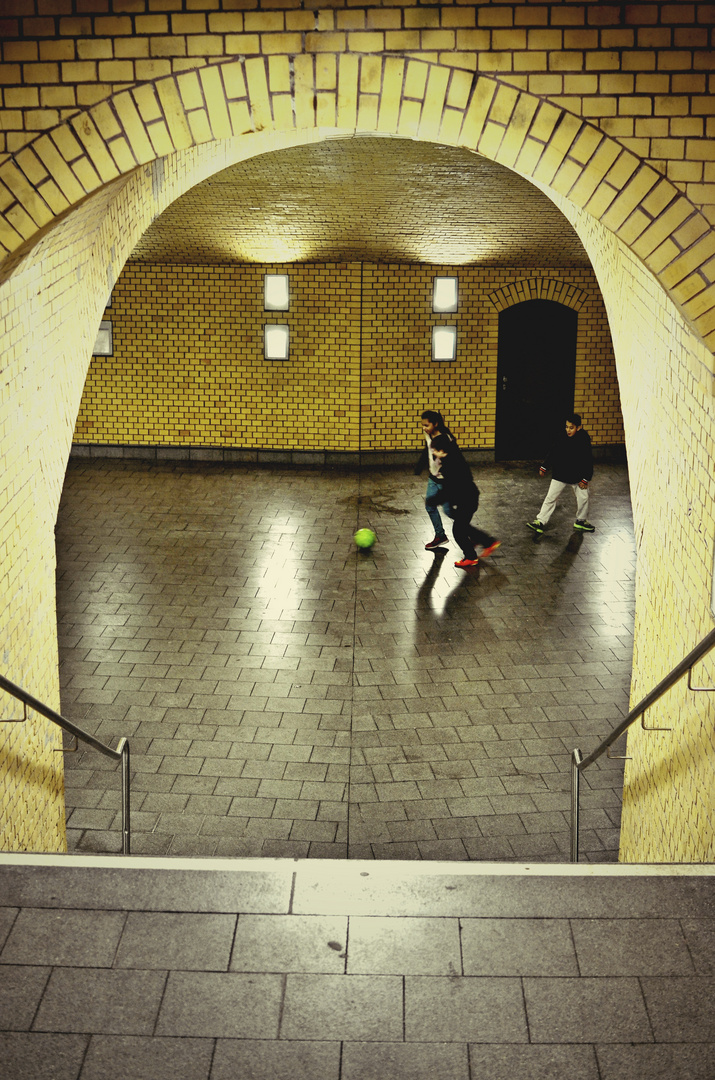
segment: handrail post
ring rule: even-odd
[[[571,774],[571,817],[570,840],[570,861],[578,864],[579,856],[579,802],[580,766],[582,759],[581,751],[577,747],[572,751]]]
[[[130,755],[129,744],[126,738],[122,738],[117,748],[121,755],[122,793],[122,852],[125,856],[130,854],[131,841],[130,824]]]
[[[129,855],[131,846],[130,825],[130,753],[128,740],[124,737],[120,739],[116,750],[106,745],[94,736],[80,728],[12,682],[0,673],[0,690],[6,692],[23,703],[25,711],[24,721],[26,721],[28,707],[68,732],[77,740],[81,739],[100,752],[115,761],[121,760],[122,792],[122,853]]]

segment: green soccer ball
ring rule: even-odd
[[[370,528],[361,528],[354,534],[354,539],[358,547],[364,549],[368,549],[372,547],[376,540],[376,535]]]

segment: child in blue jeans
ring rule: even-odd
[[[463,558],[455,562],[455,566],[465,569],[478,565],[478,559],[475,544],[483,547],[482,558],[491,554],[500,546],[501,542],[470,523],[479,505],[479,490],[474,482],[470,468],[454,441],[442,434],[432,439],[432,452],[439,462],[439,474],[436,479],[437,491],[426,499],[428,505],[443,503],[453,522],[453,537],[463,551]]]
[[[447,426],[441,413],[431,410],[421,413],[421,423],[426,444],[415,469],[415,474],[419,475],[427,465],[429,471],[425,501],[425,507],[434,529],[434,538],[424,545],[426,550],[433,550],[447,544],[448,540],[438,506],[441,500],[432,501],[434,496],[438,495],[440,491],[439,485],[436,479],[439,473],[439,462],[432,453],[432,440],[443,435],[456,445],[456,441]],[[448,508],[443,506],[444,511],[448,514]]]

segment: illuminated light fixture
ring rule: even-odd
[[[457,311],[458,303],[458,279],[455,277],[434,277],[433,290],[432,310],[435,312],[453,312]]]
[[[289,277],[285,274],[264,274],[264,310],[287,311],[289,308],[290,299],[289,294]]]
[[[265,324],[264,329],[264,358],[268,360],[286,360],[289,356],[289,329],[288,325],[282,324]]]
[[[93,350],[93,355],[98,355],[109,356],[113,355],[113,341],[112,322],[108,320],[101,321],[96,341]]]
[[[456,357],[457,328],[454,326],[435,326],[432,330],[432,359],[435,361],[454,361]]]

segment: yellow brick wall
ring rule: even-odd
[[[625,424],[637,551],[636,614],[631,705],[636,706],[713,628],[712,594],[715,551],[715,481],[712,464],[715,453],[715,358],[686,326],[679,312],[639,261],[602,226],[564,203],[560,206],[578,230],[600,280],[609,282],[605,293],[617,356]],[[628,734],[620,854],[624,862],[715,862],[715,787],[713,783],[715,756],[715,694],[689,690],[686,676],[645,714],[645,726],[670,728],[666,731],[645,731],[638,721]],[[693,671],[693,686],[715,687],[715,652]],[[617,744],[616,753],[625,752],[626,739]]]
[[[288,3],[265,11],[263,0],[194,0],[186,13],[172,0],[111,0],[81,5],[82,14],[72,15],[70,4],[47,4],[40,0],[6,0],[0,13],[0,156],[16,154],[40,135],[128,87],[164,77],[189,73],[183,93],[197,109],[193,135],[199,139],[207,119],[215,133],[244,114],[239,105],[233,117],[223,103],[223,91],[212,67],[229,57],[272,62],[271,89],[282,89],[287,110],[266,108],[261,124],[290,115],[288,66],[280,62],[286,54],[301,56],[295,67],[299,127],[308,113],[322,126],[342,124],[355,103],[345,99],[336,74],[335,57],[346,53],[355,64],[389,53],[393,62],[382,87],[387,100],[397,101],[401,90],[404,55],[496,78],[505,86],[525,92],[586,119],[663,173],[715,222],[713,51],[714,4],[657,0],[623,5],[595,0],[533,4],[499,0],[425,7],[413,2],[345,5],[342,0],[317,0],[305,12]],[[361,123],[378,114],[379,77],[371,80],[366,67],[363,87],[376,95],[363,103]],[[165,153],[166,130],[158,123],[154,133],[156,153]],[[128,120],[126,111],[111,117],[106,122],[118,130]],[[88,128],[79,135],[85,142],[94,138]],[[207,116],[199,118],[198,100]],[[315,97],[311,84],[318,73]]]
[[[0,332],[2,336],[2,365],[0,369],[0,457],[3,481],[0,502],[0,588],[1,604],[0,665],[5,676],[56,711],[60,711],[56,601],[54,528],[74,424],[89,356],[107,293],[107,265],[96,259],[115,223],[104,217],[113,194],[109,188],[54,229],[0,286]],[[62,734],[58,727],[30,710],[26,723],[11,722],[23,716],[23,707],[13,698],[0,691],[0,850],[59,851],[66,850]]]
[[[498,311],[518,300],[541,296],[569,303],[578,294],[575,407],[582,415],[595,444],[619,444],[624,438],[614,357],[605,311],[595,277],[590,270],[534,270],[514,268],[447,266],[442,267],[371,265],[365,271],[363,362],[363,449],[405,449],[414,445],[415,419],[426,408],[440,408],[464,447],[493,450],[495,437],[498,325]],[[431,310],[432,280],[436,274],[459,277],[459,311],[453,315],[434,315]],[[437,363],[430,361],[432,325],[457,325],[458,355],[455,363]],[[547,288],[538,289],[537,282],[549,283]]]
[[[7,269],[0,281],[0,591],[0,667],[4,675],[55,710],[60,711],[56,606],[54,526],[77,413],[99,321],[118,270],[150,221],[181,191],[211,171],[217,160],[215,149],[210,154],[195,152],[157,173],[151,166],[134,174],[128,181],[106,187],[49,231],[30,253]],[[31,712],[26,723],[9,722],[23,716],[22,706],[0,691],[0,851],[62,851],[66,850],[63,766],[59,728]]]
[[[380,5],[339,12],[332,3],[311,12],[259,12],[259,0],[249,0],[241,12],[220,12],[221,0],[205,6],[197,0],[191,13],[146,18],[146,0],[116,1],[118,12],[74,18],[44,9],[41,0],[7,0],[0,28],[0,139],[0,254],[18,251],[67,208],[137,167],[196,145],[235,138],[247,144],[270,131],[274,148],[339,132],[390,134],[473,149],[585,207],[618,235],[657,274],[709,348],[715,348],[715,283],[709,241],[715,214],[715,109],[713,99],[715,5],[664,2],[623,5],[597,3],[526,5],[496,2],[454,11],[451,5],[383,12]],[[690,260],[693,273],[677,279],[680,257]],[[257,148],[244,145],[238,156],[248,157]]]
[[[494,449],[498,311],[519,299],[543,294],[577,306],[579,314],[575,400],[596,445],[624,442],[615,364],[604,306],[594,275],[588,270],[541,271],[471,267],[375,264],[195,266],[128,264],[118,279],[106,317],[113,323],[114,355],[92,359],[74,435],[76,443],[157,446],[201,446],[310,451],[411,450],[415,445],[419,415],[425,408],[440,407],[449,418],[464,448]],[[290,312],[266,313],[263,309],[263,273],[288,272],[292,291]],[[453,317],[431,313],[432,282],[436,273],[459,277],[459,310]],[[292,337],[289,361],[273,362],[263,360],[263,323],[288,323]],[[434,363],[431,359],[431,327],[437,324],[456,324],[459,344],[456,363]]]
[[[349,449],[357,445],[358,408],[356,392],[360,345],[359,309],[360,295],[360,265],[304,268],[272,266],[152,266],[128,263],[114,288],[111,307],[105,314],[113,326],[114,356],[92,359],[74,436],[77,442],[294,449]],[[290,272],[292,305],[289,312],[263,311],[263,274]],[[278,362],[263,360],[263,324],[286,323],[290,326],[290,360]]]

